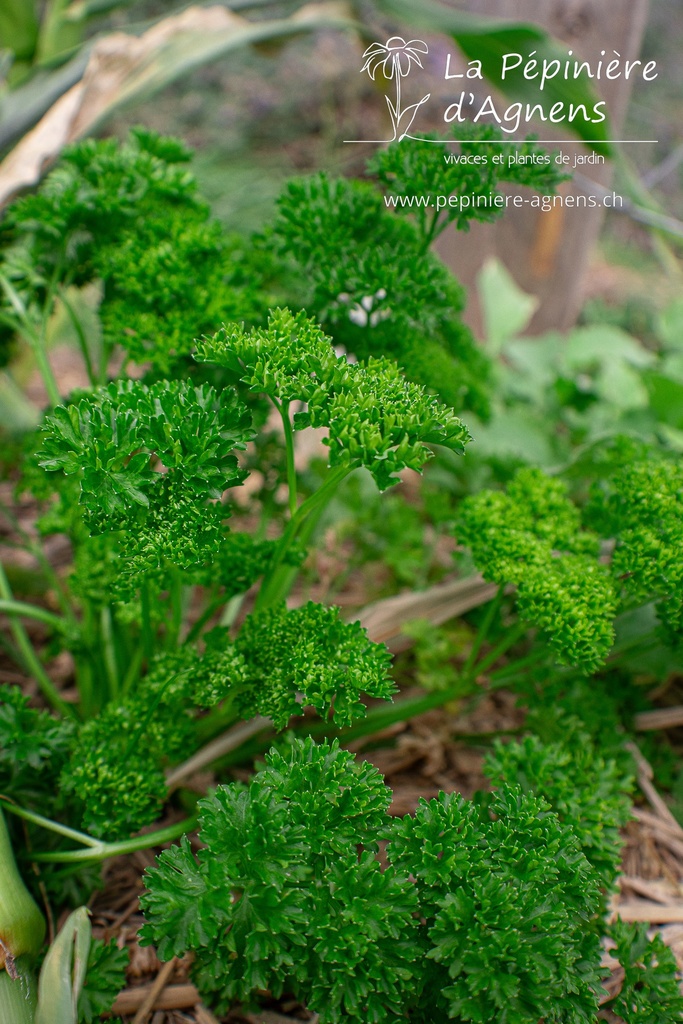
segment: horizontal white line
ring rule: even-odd
[[[424,139],[410,136],[411,141],[420,141],[441,144],[450,144],[461,143],[469,145],[484,144],[521,144],[527,141],[538,144],[565,144],[580,143],[621,144],[625,143],[632,144],[659,143],[659,140],[608,140],[600,139],[590,140],[578,139],[560,140],[554,139],[544,140],[540,139],[526,140],[505,139],[501,140],[490,140]],[[388,141],[386,140],[343,140],[344,143],[353,144],[373,144]]]

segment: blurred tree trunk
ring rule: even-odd
[[[449,227],[436,246],[444,260],[470,289],[485,258],[494,255],[501,259],[521,287],[541,301],[530,328],[532,333],[571,327],[581,309],[583,283],[604,216],[603,208],[564,209],[557,207],[547,212],[509,207],[501,220],[493,225],[474,225],[465,243]],[[624,60],[638,58],[650,0],[532,0],[467,0],[461,5],[474,13],[537,23],[557,37],[582,60],[598,61],[601,50],[616,50]],[[613,139],[620,139],[632,83],[623,79],[593,83],[607,105]],[[578,167],[581,177],[610,188],[614,170],[609,159],[605,163]],[[478,334],[482,329],[476,294],[472,289],[468,320]],[[573,170],[574,155],[590,151],[577,142],[560,147],[570,158],[569,168]],[[586,191],[575,181],[560,186],[563,193],[577,195]],[[565,130],[561,134],[544,124],[540,138],[569,138]]]

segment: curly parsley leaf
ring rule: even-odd
[[[542,799],[523,793],[518,787],[505,785],[481,808],[452,793],[418,805],[415,815],[398,821],[386,852],[392,866],[415,877],[425,934],[425,955],[435,966],[426,972],[420,1002],[424,1019],[453,1019],[483,1023],[503,1017],[512,1024],[527,1024],[531,1019],[569,1019],[589,1024],[594,1020],[600,976],[600,954],[597,936],[589,926],[600,908],[597,878],[581,851],[573,829],[561,824]]]
[[[81,483],[80,501],[93,531],[144,525],[148,511],[167,518],[175,506],[181,513],[188,508],[206,508],[207,500],[219,499],[225,488],[241,482],[243,476],[234,452],[242,450],[252,435],[250,416],[233,391],[226,389],[218,393],[210,386],[193,387],[185,381],[161,381],[149,387],[137,381],[122,381],[101,389],[69,406],[59,406],[45,421],[45,432],[38,458],[45,470],[79,475]]]
[[[197,358],[224,366],[239,375],[251,390],[269,395],[277,403],[306,402],[306,411],[294,414],[295,430],[310,426],[327,428],[330,465],[351,469],[362,465],[372,473],[381,491],[393,484],[404,467],[419,470],[431,455],[426,444],[440,444],[461,455],[471,435],[455,414],[402,376],[395,364],[386,359],[371,359],[366,363],[352,363],[335,353],[329,340],[315,322],[301,313],[294,315],[287,310],[276,310],[270,314],[267,328],[248,331],[234,325],[199,343]]]
[[[504,744],[497,740],[491,754],[487,757],[485,772],[494,785],[517,784],[527,793],[532,793],[548,801],[562,823],[572,826],[579,839],[582,851],[599,876],[602,887],[609,891],[613,889],[620,864],[623,841],[619,831],[631,817],[631,801],[629,797],[632,781],[613,760],[605,760],[598,752],[587,733],[579,731],[572,736],[571,746],[559,743],[543,744],[537,736],[528,736],[521,741]]]
[[[101,1019],[100,1015],[109,1013],[118,994],[125,986],[125,974],[129,959],[129,954],[127,948],[119,949],[114,940],[106,943],[98,939],[93,939],[90,945],[84,986],[78,999],[78,1024],[97,1024]]]
[[[338,609],[310,603],[289,611],[284,605],[247,618],[235,641],[220,627],[207,634],[203,652],[190,645],[157,657],[149,673],[124,700],[107,705],[98,717],[83,725],[62,775],[62,785],[82,802],[84,826],[93,833],[110,837],[129,834],[154,820],[167,796],[164,768],[185,758],[196,748],[196,719],[198,712],[229,700],[242,717],[269,716],[277,729],[284,729],[291,718],[311,706],[322,716],[331,716],[337,726],[346,726],[366,712],[362,696],[390,700],[396,688],[389,675],[390,657],[384,645],[372,643],[358,622],[342,623]]]
[[[289,182],[278,202],[278,216],[262,247],[275,248],[292,272],[290,290],[296,303],[312,311],[337,344],[361,359],[382,355],[395,359],[411,380],[428,388],[457,409],[468,408],[487,414],[491,364],[459,317],[465,305],[465,292],[434,253],[426,251],[416,226],[388,211],[380,194],[366,182],[333,179],[321,174]]]
[[[655,599],[658,614],[669,642],[678,643],[683,633],[683,565],[680,554],[683,537],[683,469],[678,465],[651,452],[648,459],[623,464],[593,487],[586,515],[587,521],[615,543],[611,566],[616,584],[626,597],[644,602]]]
[[[321,1011],[325,1021],[386,1020],[387,1012],[398,1017],[409,996],[418,948],[413,942],[415,899],[411,883],[390,869],[383,872],[370,852],[357,853],[367,834],[374,837],[390,799],[377,770],[358,764],[335,743],[317,746],[310,740],[297,741],[285,757],[271,752],[264,768],[248,785],[220,786],[215,794],[200,802],[202,850],[195,861],[188,844],[162,854],[146,876],[149,891],[143,898],[147,920],[143,941],[156,942],[162,959],[193,948],[199,959],[198,984],[223,1006],[230,998],[248,999],[254,989],[267,988],[276,995],[290,990]]]
[[[516,473],[506,492],[484,491],[465,499],[461,504],[456,530],[459,541],[470,548],[475,564],[487,579],[500,584],[513,584],[517,589],[517,606],[521,617],[546,632],[551,647],[560,660],[589,672],[600,666],[611,648],[613,640],[613,621],[617,608],[617,597],[608,569],[597,561],[599,544],[597,536],[581,529],[580,513],[567,496],[564,485],[535,469],[522,469]]]
[[[611,951],[618,959],[624,971],[624,978],[618,995],[610,1001],[609,1008],[628,1024],[665,1024],[683,1020],[683,999],[678,978],[678,967],[673,953],[658,934],[649,940],[647,934],[648,929],[646,924],[630,924],[617,920],[609,928],[608,932],[617,947]]]
[[[195,858],[188,842],[161,854],[146,877],[144,942],[156,942],[163,960],[193,950],[196,958],[195,980],[204,994],[222,1009],[233,999],[248,1000],[255,990],[289,991],[332,1024],[366,1021],[452,1019],[482,1023],[502,1014],[513,1024],[528,1024],[529,1019],[565,1019],[588,1024],[595,1018],[600,977],[600,949],[594,924],[600,907],[597,877],[584,857],[571,827],[561,824],[545,802],[507,786],[482,806],[451,795],[420,804],[415,816],[392,822],[387,816],[390,795],[375,768],[357,762],[335,742],[320,744],[298,739],[284,754],[272,751],[250,783],[221,786],[201,803],[201,848]],[[388,865],[383,871],[375,855],[378,839],[389,838]]]

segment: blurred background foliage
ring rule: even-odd
[[[660,144],[625,147],[615,163],[615,188],[669,218],[675,230],[664,234],[624,213],[606,212],[599,241],[582,282],[582,310],[574,331],[537,334],[529,324],[535,305],[497,260],[486,260],[469,299],[484,310],[478,339],[497,365],[490,422],[470,416],[485,465],[458,466],[456,491],[474,486],[461,475],[488,475],[497,464],[531,461],[550,469],[566,463],[580,449],[618,430],[645,440],[657,439],[679,450],[683,441],[683,378],[680,240],[675,227],[683,231],[683,141],[678,113],[683,73],[675,46],[683,31],[683,8],[674,0],[652,3],[641,49],[642,60],[656,60],[661,71],[655,82],[636,81],[623,130],[623,138],[658,137]],[[359,72],[367,40],[396,29],[392,1],[306,4],[311,29],[283,37],[281,27],[293,15],[301,20],[301,3],[234,0],[222,5],[199,4],[198,13],[219,7],[254,26],[274,25],[271,40],[236,46],[227,54],[178,71],[150,100],[143,91],[112,112],[94,133],[124,139],[132,123],[181,138],[194,150],[192,167],[199,189],[226,230],[244,236],[260,229],[273,217],[276,199],[288,177],[322,168],[332,175],[363,177],[371,147],[344,145],[346,138],[381,138],[388,126],[377,83]],[[6,162],[21,136],[65,89],[79,78],[97,41],[119,31],[138,38],[153,26],[187,9],[155,0],[6,0],[0,12],[0,137]],[[40,406],[41,392],[28,351],[16,350],[11,376],[0,383],[5,420],[19,427],[32,423],[20,390]],[[71,384],[69,352],[74,340],[68,317],[56,315],[49,324],[49,344],[63,353],[62,373]],[[421,129],[443,129],[436,115],[453,93],[451,84],[437,81]],[[79,317],[93,316],[99,298],[80,294]],[[428,34],[436,58],[450,48],[447,38]],[[459,18],[466,3],[443,6],[448,18]],[[336,19],[335,27],[316,28],[316,19]],[[417,21],[434,5],[414,5]]]

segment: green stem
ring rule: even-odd
[[[87,641],[83,656],[76,660],[76,683],[79,696],[80,713],[82,718],[86,720],[94,715],[99,708],[95,703],[95,678],[100,674],[95,672],[95,662],[94,645],[92,641],[95,634],[93,607],[91,601],[85,600],[83,604],[82,634]]]
[[[346,743],[383,730],[391,726],[440,707],[463,696],[461,685],[449,689],[419,696],[400,699],[388,706],[382,705],[369,709],[365,717],[351,726],[338,729],[326,721],[311,722],[303,719],[293,727],[293,732],[304,732],[314,738],[338,738]],[[258,737],[248,740],[233,751],[217,759],[213,764],[222,768],[243,762],[262,753],[272,745],[273,739],[272,734],[264,738]]]
[[[61,836],[72,839],[87,849],[60,851],[32,854],[31,859],[37,862],[54,863],[70,863],[86,861],[99,861],[112,857],[148,849],[172,840],[194,829],[197,823],[197,816],[190,817],[160,829],[126,840],[114,842],[106,842],[52,820],[14,804],[0,794],[3,807],[15,815]],[[3,826],[2,817],[0,812],[0,830]]]
[[[243,717],[235,712],[234,699],[227,698],[222,703],[212,709],[204,716],[196,719],[196,739],[200,747],[210,742],[233,726],[243,721]]]
[[[199,819],[195,816],[182,820],[164,828],[127,840],[116,842],[97,842],[86,849],[37,853],[32,855],[32,860],[43,863],[67,863],[98,862],[113,857],[130,854],[172,841],[184,834],[193,831]]]
[[[528,626],[524,623],[518,622],[502,639],[498,645],[484,658],[475,666],[475,678],[485,672],[492,665],[512,646],[528,631]]]
[[[24,956],[35,957],[41,948],[45,933],[45,922],[37,905],[25,885],[16,865],[9,834],[2,810],[0,810],[0,942],[0,961],[5,960],[4,966],[11,971],[15,959]]]
[[[144,656],[149,668],[153,652],[153,642],[151,621],[149,589],[147,583],[143,582],[140,589],[141,608],[142,620],[141,626],[142,630],[142,641]]]
[[[132,685],[139,675],[144,655],[143,646],[139,645],[130,659],[122,684],[121,691],[123,698],[127,695]]]
[[[4,613],[31,618],[45,623],[59,629],[64,629],[66,623],[64,619],[38,606],[15,600],[5,599],[0,599],[0,613]]]
[[[87,720],[93,716],[95,712],[94,699],[94,687],[93,683],[94,677],[93,668],[89,657],[87,654],[86,657],[78,659],[76,666],[76,685],[79,696],[79,707],[80,715],[83,720]]]
[[[17,542],[13,545],[18,549],[26,550],[36,558],[47,577],[51,582],[57,599],[64,616],[72,627],[78,626],[78,621],[71,603],[69,592],[64,583],[46,556],[40,543],[36,542],[23,526],[12,510],[4,504],[2,508],[3,514],[10,522],[14,530],[21,538],[21,543]]]
[[[172,614],[170,627],[168,631],[167,643],[168,648],[172,650],[178,645],[182,625],[183,615],[183,592],[182,579],[179,573],[175,572],[170,585],[170,593]]]
[[[10,612],[12,633],[23,660],[26,668],[32,673],[43,695],[55,710],[68,717],[75,717],[75,710],[64,701],[59,692],[41,664],[35,652],[27,633],[15,614]],[[0,565],[0,598],[8,602],[14,602],[12,592],[1,564]]]
[[[64,619],[73,629],[78,629],[79,621],[72,604],[68,588],[50,563],[40,545],[34,542],[22,530],[27,542],[17,546],[29,552],[39,563],[45,575],[50,582]],[[2,510],[7,516],[7,509]]]
[[[425,254],[429,249],[436,236],[441,233],[441,229],[439,229],[439,219],[440,215],[439,211],[435,211],[432,217],[429,229],[425,233],[423,241],[423,250]]]
[[[51,405],[55,406],[61,404],[61,396],[44,346],[45,328],[48,317],[47,309],[52,297],[52,288],[49,289],[42,320],[43,328],[41,332],[37,332],[29,317],[25,306],[21,297],[4,275],[0,274],[0,284],[14,310],[21,325],[21,329],[32,350]]]
[[[28,959],[22,957],[14,966],[14,970],[17,976],[13,980],[5,970],[0,970],[0,1019],[3,1024],[34,1024],[37,996],[37,984]]]
[[[62,400],[47,354],[39,341],[31,345],[35,356],[36,364],[45,387],[50,405],[53,407],[60,405]]]
[[[28,821],[54,833],[73,840],[85,846],[94,847],[101,845],[100,841],[95,839],[86,833],[81,832],[47,818],[35,812],[26,809],[12,802],[0,793],[0,800],[5,810],[22,819]]]
[[[287,479],[289,499],[289,511],[292,518],[297,512],[297,479],[296,475],[293,431],[289,413],[289,403],[284,403],[281,405],[277,405],[281,418],[284,432],[286,451],[286,459]]]
[[[281,595],[277,600],[284,600],[290,592],[299,572],[299,566],[283,564],[279,568],[274,576],[273,585],[275,590]],[[326,507],[323,503],[312,511],[305,522],[298,531],[297,540],[304,550],[308,550],[310,540]]]
[[[94,371],[86,336],[81,322],[72,306],[71,302],[67,299],[65,289],[61,289],[59,296],[69,316],[76,333],[90,383],[95,388],[98,382],[97,376]]]
[[[473,667],[480,652],[481,648],[487,637],[494,620],[500,609],[504,594],[504,585],[501,585],[494,599],[490,602],[483,620],[478,630],[467,660],[462,670],[462,674],[465,678],[469,678]]]
[[[238,616],[245,599],[245,593],[233,595],[226,604],[223,612],[219,621],[219,625],[223,628],[230,629],[232,628]]]
[[[395,724],[403,722],[440,707],[463,696],[461,685],[446,690],[438,691],[415,697],[405,698],[387,706],[379,706],[371,708],[365,717],[353,725],[342,730],[335,730],[331,732],[328,723],[316,723],[311,730],[311,735],[337,735],[347,742],[381,731]]]
[[[224,592],[219,595],[211,598],[206,607],[189,631],[185,639],[185,643],[192,643],[199,635],[204,626],[213,616],[227,601]]]
[[[261,611],[285,599],[291,585],[291,574],[286,566],[284,575],[280,572],[284,558],[296,538],[298,532],[310,514],[328,502],[339,484],[351,471],[348,467],[338,467],[330,471],[324,484],[300,505],[290,520],[279,542],[277,552],[269,571],[266,575],[255,603],[255,611]]]
[[[521,670],[526,669],[540,663],[547,658],[548,652],[544,649],[539,650],[537,649],[531,653],[506,665],[502,668],[489,674],[488,679],[490,685],[494,684],[496,688],[505,685],[509,678],[518,675]]]
[[[100,628],[102,640],[102,651],[109,692],[109,700],[116,700],[119,695],[119,689],[118,670],[114,646],[113,627],[111,609],[108,605],[103,605],[100,612]]]

